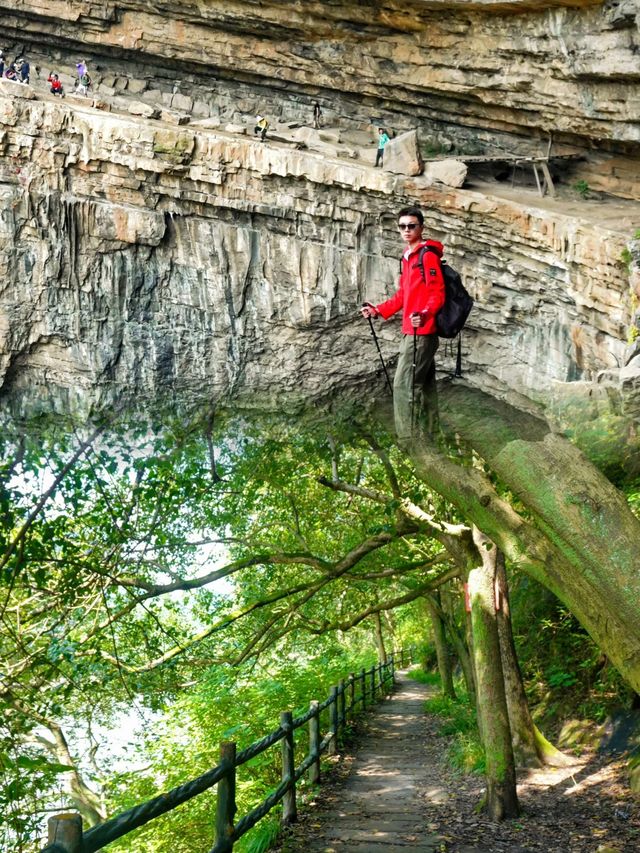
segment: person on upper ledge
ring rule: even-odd
[[[378,146],[376,156],[375,167],[383,166],[384,149],[386,145],[390,140],[390,138],[385,128],[380,127],[378,130]]]
[[[402,341],[393,386],[394,418],[397,436],[400,443],[405,445],[415,437],[414,424],[418,425],[420,436],[434,435],[437,422],[437,403],[434,359],[439,343],[436,327],[436,316],[444,304],[445,298],[444,278],[440,264],[444,249],[442,242],[423,238],[424,217],[420,208],[412,206],[401,209],[398,215],[398,228],[405,247],[401,260],[397,291],[391,298],[377,305],[366,303],[360,308],[364,318],[382,317],[385,321],[402,309]],[[420,264],[420,254],[422,249],[426,249]]]
[[[18,62],[17,66],[19,74],[19,81],[23,84],[28,85],[30,81],[30,64],[26,58],[22,57]]]
[[[15,63],[10,63],[7,67],[4,73],[4,79],[14,81],[18,81],[18,72]]]
[[[321,125],[322,112],[319,101],[315,101],[313,105],[313,120],[315,129],[319,129]]]
[[[51,72],[48,77],[48,82],[50,85],[50,90],[52,94],[64,98],[65,96],[64,90],[61,82],[57,73]]]
[[[257,114],[256,118],[256,122],[254,130],[254,136],[260,134],[260,142],[266,141],[265,140],[269,126],[269,120]]]

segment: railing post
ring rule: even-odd
[[[375,672],[376,670],[375,665],[372,665],[370,672],[371,692],[371,700],[372,704],[375,704],[376,694]]]
[[[405,649],[403,647],[400,652],[400,668],[404,670],[404,667]]]
[[[316,760],[310,765],[309,772],[309,781],[312,785],[320,783],[320,756],[319,752],[320,742],[320,725],[318,709],[320,703],[314,699],[310,704],[310,709],[314,711],[313,715],[309,720],[309,751],[311,756],[317,756]]]
[[[366,708],[366,686],[365,669],[362,667],[360,675],[361,688],[362,710],[364,711]]]
[[[387,694],[384,686],[383,673],[383,665],[381,661],[378,666],[378,677],[380,693],[381,697],[383,697]]]
[[[82,849],[83,839],[82,816],[75,813],[53,815],[48,821],[48,845],[56,845],[59,850],[68,853],[81,853]]]
[[[235,765],[236,753],[236,742],[221,742],[220,747],[220,763],[225,762],[229,763],[229,770],[217,784],[217,801],[215,831],[215,845],[224,844],[223,851],[232,851],[233,845],[234,818],[236,811],[235,789],[236,785],[236,769]]]
[[[293,717],[291,711],[282,711],[280,718],[280,725],[285,732],[285,736],[282,741],[282,782],[290,781],[290,785],[283,799],[283,807],[282,824],[286,826],[296,822],[297,818],[295,774],[294,741],[294,732],[292,724]]]
[[[332,736],[327,749],[328,754],[336,754],[338,750],[337,747],[338,720],[338,688],[333,686],[330,692],[331,702],[329,707],[330,713],[330,731]]]
[[[349,687],[349,703],[352,720],[355,716],[355,677],[354,673],[350,673],[348,681]]]
[[[392,683],[395,683],[395,658],[396,654],[394,651],[391,656],[390,665],[391,673],[391,677]]]
[[[339,683],[339,724],[343,730],[346,724],[346,691],[345,680],[341,679]]]

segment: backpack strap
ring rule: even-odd
[[[428,246],[424,246],[419,250],[418,261],[417,261],[422,275],[423,281],[426,285],[426,276],[424,263],[424,259],[427,253],[430,252],[435,255],[439,265],[442,266],[443,260]]]

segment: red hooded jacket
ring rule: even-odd
[[[410,315],[416,312],[421,313],[426,320],[422,326],[415,330],[418,335],[436,334],[435,318],[445,301],[444,281],[440,263],[444,249],[442,243],[432,240],[418,243],[415,248],[406,250],[401,261],[401,271],[398,290],[391,298],[375,307],[378,313],[386,320],[402,308],[403,312],[402,330],[403,334],[413,334],[414,329],[410,320]],[[425,254],[423,260],[425,279],[418,263],[419,251],[426,246],[428,250]]]

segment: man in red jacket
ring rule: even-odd
[[[433,240],[423,240],[424,217],[419,207],[406,207],[398,213],[398,228],[406,247],[402,256],[398,290],[390,299],[376,306],[366,303],[360,311],[365,318],[380,316],[386,320],[401,309],[403,313],[402,328],[403,337],[394,382],[394,418],[398,439],[405,443],[413,437],[412,410],[415,395],[415,422],[426,426],[427,432],[432,433],[437,409],[435,394],[435,367],[434,358],[439,342],[436,330],[435,317],[445,302],[444,281],[440,263],[443,252],[443,244]],[[420,251],[424,246],[427,250],[423,259],[423,270],[418,262]]]

